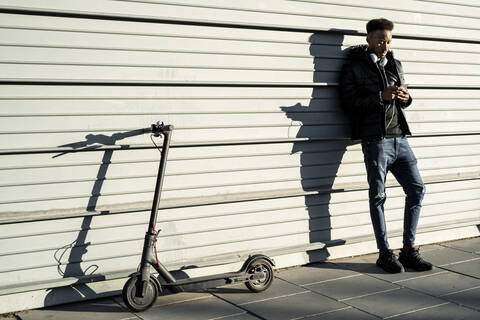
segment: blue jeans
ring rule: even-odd
[[[404,136],[399,138],[369,139],[362,140],[362,148],[369,186],[369,197],[370,213],[376,239],[378,249],[389,249],[384,212],[384,204],[386,200],[385,185],[387,172],[391,171],[403,189],[406,195],[406,199],[404,213],[404,220],[403,241],[404,245],[413,245],[415,241],[415,236],[419,218],[421,206],[425,191],[425,187],[417,167],[417,161],[415,156],[409,145],[408,141]]]

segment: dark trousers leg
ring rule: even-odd
[[[403,243],[406,245],[414,245],[415,241],[416,232],[425,191],[425,187],[417,167],[417,161],[413,152],[410,147],[407,138],[398,138],[396,147],[397,151],[397,157],[390,169],[403,189],[406,196],[404,215],[404,220]]]
[[[378,249],[385,249],[389,248],[384,211],[384,206],[386,199],[385,184],[389,163],[393,157],[393,150],[388,139],[377,140],[362,142],[362,150],[364,154],[364,158],[369,186],[369,201],[370,215]]]

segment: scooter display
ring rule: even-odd
[[[128,308],[136,312],[143,311],[151,307],[157,298],[164,290],[173,293],[184,291],[185,288],[195,287],[196,290],[212,288],[222,285],[238,283],[244,283],[251,292],[260,292],[269,288],[273,281],[274,275],[273,271],[274,261],[265,255],[261,254],[250,255],[243,264],[239,271],[185,279],[176,279],[159,260],[156,245],[158,234],[155,227],[158,215],[158,211],[161,195],[170,142],[174,126],[157,122],[144,131],[151,134],[153,138],[163,136],[163,142],[154,195],[148,228],[145,237],[141,261],[137,272],[131,274],[124,286],[122,293],[123,299]],[[150,272],[152,267],[157,272],[158,276]]]

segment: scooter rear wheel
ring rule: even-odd
[[[256,279],[245,282],[246,287],[251,291],[256,293],[261,292],[268,289],[272,283],[274,275],[272,266],[266,259],[260,258],[252,261],[248,268],[247,273],[248,274],[252,275],[261,273],[264,276],[260,279]]]
[[[155,282],[151,279],[149,279],[144,297],[137,296],[137,289],[140,285],[141,279],[140,275],[135,275],[128,280],[124,286],[122,293],[123,298],[124,302],[131,311],[138,312],[143,311],[151,307],[155,301],[158,295],[159,291]]]

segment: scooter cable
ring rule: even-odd
[[[160,266],[159,259],[158,260],[157,245],[156,247],[158,233],[155,228],[155,224],[153,225],[154,235],[154,249],[156,261],[157,262],[157,266]]]
[[[160,148],[155,142],[153,138],[155,136],[152,134],[151,133],[150,138],[152,142],[160,153],[161,153],[161,149]]]

